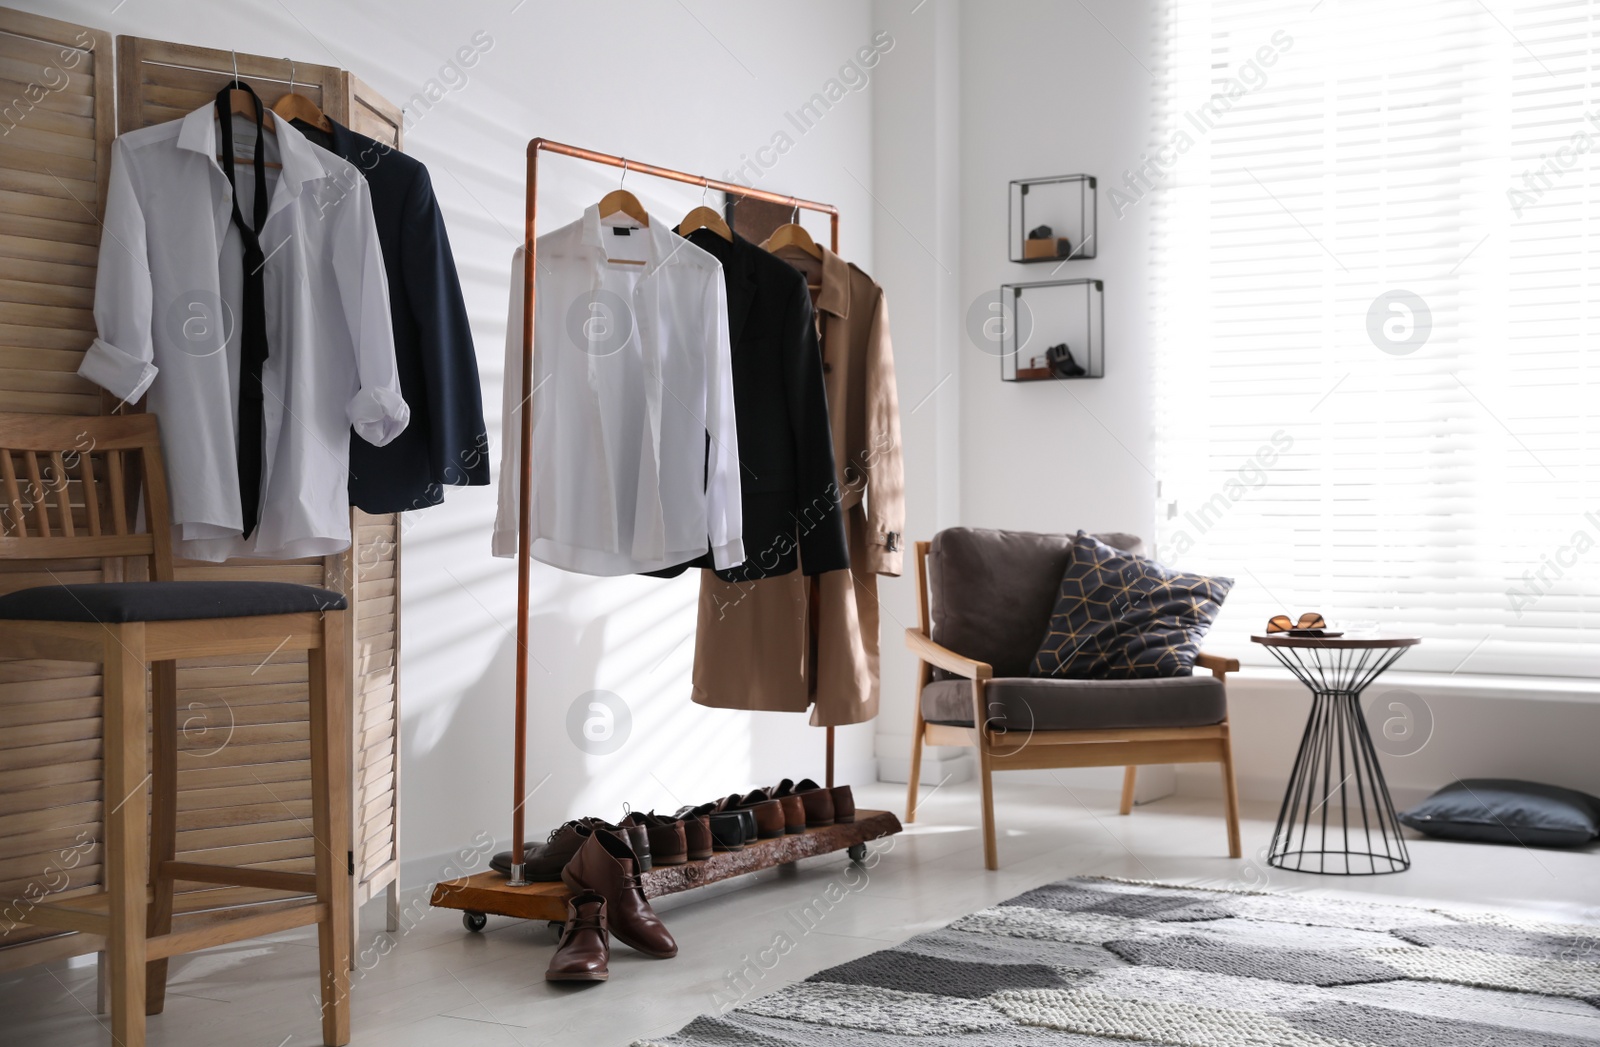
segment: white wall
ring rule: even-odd
[[[498,448],[503,343],[511,250],[522,239],[525,143],[539,135],[718,177],[760,160],[757,186],[836,203],[842,208],[842,254],[873,271],[873,102],[863,80],[805,134],[786,120],[874,38],[871,7],[846,0],[749,4],[718,0],[678,3],[406,3],[239,0],[198,9],[187,0],[145,0],[116,6],[84,0],[25,0],[18,6],[112,31],[348,67],[390,100],[409,107],[406,149],[428,164],[447,219],[473,323],[491,439]],[[823,736],[800,716],[705,710],[688,701],[698,579],[586,579],[535,565],[529,786],[552,774],[528,803],[530,829],[541,830],[579,812],[620,816],[622,803],[666,809],[785,777],[822,776]],[[402,833],[408,883],[429,877],[442,856],[484,830],[509,838],[511,735],[516,592],[514,563],[489,557],[493,488],[451,491],[443,506],[411,516],[404,540]],[[632,738],[613,756],[585,756],[569,739],[564,720],[570,703],[590,689],[609,689],[625,699],[633,715]],[[569,221],[616,184],[616,172],[553,157],[541,163],[541,230]],[[874,777],[872,725],[838,731],[838,780],[863,781]],[[699,191],[631,175],[627,182],[651,210],[673,222],[699,200]],[[445,64],[480,31],[494,42],[475,67],[457,72]],[[432,79],[452,87],[420,117],[415,97]],[[780,131],[793,142],[781,156],[769,148]],[[899,351],[914,356],[934,349],[911,339]],[[891,50],[871,76],[904,57]],[[908,358],[901,373],[922,369]]]
[[[962,307],[1008,282],[1094,277],[1105,280],[1106,366],[1102,381],[1001,383],[998,359],[963,334],[962,391],[962,522],[966,525],[1047,531],[1118,530],[1150,537],[1154,507],[1148,233],[1148,208],[1136,208],[1119,221],[1106,200],[1111,187],[1147,148],[1152,111],[1149,4],[1092,2],[1086,5],[1029,0],[998,5],[969,3],[962,6]],[[1007,191],[1011,179],[1088,173],[1099,178],[1098,257],[1055,265],[1007,262]],[[1023,355],[1040,354],[1059,337],[1042,329]]]
[[[1109,196],[1148,151],[1155,108],[1154,3],[1016,1],[1003,4],[962,3],[959,14],[960,310],[1005,282],[1050,279],[1051,265],[1017,265],[1007,262],[1007,184],[1010,179],[1072,173],[1090,173],[1099,179],[1098,258],[1062,265],[1056,278],[1097,277],[1105,281],[1106,368],[1101,381],[1002,384],[996,358],[959,332],[959,523],[1044,531],[1121,530],[1152,538],[1155,508],[1152,309],[1162,290],[1150,283],[1151,198],[1146,195],[1119,215]],[[1398,802],[1405,803],[1460,776],[1522,777],[1600,793],[1600,762],[1593,760],[1592,741],[1600,735],[1600,698],[1591,682],[1422,678],[1392,672],[1370,691],[1368,704],[1398,693],[1427,733],[1420,749],[1379,741]],[[1274,801],[1281,796],[1310,702],[1303,688],[1280,673],[1249,669],[1229,687],[1240,787],[1245,796]],[[885,776],[903,772],[909,713],[886,704],[878,741]],[[1162,777],[1188,793],[1219,793],[1216,768],[1196,765]],[[1070,784],[1116,785],[1118,771],[1054,774]],[[890,112],[879,115],[880,136],[907,116]],[[1043,772],[1013,772],[1007,778],[1052,779]],[[932,112],[939,103],[924,97],[907,103]],[[1369,716],[1375,732],[1395,713]],[[1043,331],[1034,353],[1056,339]]]
[[[1042,531],[1115,530],[1150,535],[1154,503],[1146,223],[1142,210],[1118,222],[1105,203],[1112,175],[1137,162],[1149,136],[1148,6],[1144,4],[1063,4],[1031,0],[1001,4],[963,3],[953,15],[956,69],[938,71],[943,80],[960,85],[953,112],[945,111],[933,91],[911,95],[900,112],[884,110],[890,93],[879,93],[879,141],[918,140],[917,115],[934,115],[959,133],[955,172],[910,172],[898,193],[921,192],[939,177],[954,177],[959,186],[958,297],[940,320],[952,338],[959,417],[939,422],[953,441],[940,468],[959,479],[959,506],[913,536],[924,539],[950,523]],[[993,345],[976,341],[967,332],[970,304],[992,299],[1000,283],[1097,276],[1105,281],[1106,378],[1072,383],[1003,383]],[[1011,264],[1007,259],[1007,193],[1011,179],[1086,172],[1100,178],[1098,257],[1057,266]],[[885,712],[879,723],[880,767],[885,777],[904,777],[910,735],[911,660],[895,638],[885,644]],[[1076,772],[1062,776],[1077,783],[1116,784],[1113,774]],[[1043,330],[1023,354],[1041,354],[1052,332]],[[937,784],[951,769],[924,767],[923,782]],[[962,750],[929,749],[924,759],[962,755]],[[889,233],[880,222],[878,252],[882,258]],[[903,396],[915,379],[901,372]],[[890,667],[890,647],[901,665]]]
[[[962,364],[967,351],[960,338],[962,237],[960,6],[950,0],[933,0],[921,5],[900,0],[877,0],[872,7],[876,24],[892,33],[898,44],[874,86],[875,274],[887,294],[897,360],[905,465],[907,542],[930,538],[940,528],[960,523],[962,480],[960,456]],[[904,781],[908,766],[915,664],[903,644],[904,630],[917,624],[914,553],[908,549],[901,578],[880,580],[882,661],[882,693],[877,744],[880,777]],[[930,749],[925,758],[924,781],[937,784],[953,772],[960,781],[970,773],[962,749]]]

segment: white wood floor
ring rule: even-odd
[[[1600,883],[1594,850],[1563,852],[1413,840],[1414,868],[1405,874],[1366,878],[1320,877],[1271,870],[1260,860],[1270,836],[1276,806],[1246,804],[1245,860],[1228,860],[1218,802],[1172,797],[1118,818],[1111,794],[1007,782],[997,779],[1002,871],[983,870],[973,785],[946,787],[925,798],[917,823],[861,871],[838,854],[707,889],[659,907],[681,947],[677,959],[656,962],[616,945],[610,982],[576,989],[551,987],[542,978],[554,941],[548,928],[492,916],[486,933],[466,934],[457,912],[427,909],[425,892],[408,893],[408,929],[385,936],[380,901],[364,912],[362,946],[367,952],[353,989],[353,1044],[363,1047],[523,1047],[569,1045],[608,1047],[667,1032],[743,993],[755,995],[881,948],[1047,882],[1075,875],[1101,875],[1196,885],[1361,896],[1530,912],[1547,919],[1600,923]],[[287,1047],[319,1044],[314,934],[300,931],[174,958],[167,1011],[149,1020],[151,1047]],[[93,959],[33,968],[0,978],[0,1043],[8,1047],[97,1047],[111,1042],[104,1019],[96,1015]],[[857,789],[860,806],[899,808],[904,787],[879,785]],[[785,955],[772,951],[780,934],[793,943]]]

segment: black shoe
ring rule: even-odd
[[[753,813],[747,810],[721,811],[713,809],[718,805],[712,802],[696,806],[685,806],[675,814],[680,818],[691,815],[706,815],[709,819],[714,851],[729,851],[741,849],[746,841],[746,826],[749,825],[750,838],[754,839],[755,829]]]
[[[1069,348],[1064,342],[1046,349],[1046,359],[1053,376],[1058,378],[1083,376],[1087,373],[1084,368],[1076,362]]]

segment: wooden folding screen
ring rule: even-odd
[[[99,31],[0,8],[0,87],[22,99],[0,125],[0,208],[7,220],[0,242],[0,410],[92,415],[115,405],[73,372],[93,335],[92,292],[110,143],[115,133],[178,118],[208,102],[237,69],[269,106],[293,84],[337,121],[399,149],[401,112],[345,70],[130,37],[116,40],[116,77],[109,37]],[[310,871],[311,859],[306,663],[303,655],[240,663],[232,658],[180,662],[179,851],[184,860]],[[101,948],[90,935],[45,938],[25,924],[29,897],[93,888],[98,883],[101,804],[98,668],[78,663],[0,662],[0,902],[17,899],[0,912],[0,970]],[[353,548],[338,557],[180,565],[180,578],[285,580],[336,588],[349,596],[354,620],[347,657],[352,683],[354,832],[349,847],[356,872],[356,907],[387,888],[393,925],[398,867],[398,607],[400,527],[396,516],[352,513]],[[0,560],[0,592],[35,585],[116,577],[120,564],[89,561],[20,568]],[[227,904],[282,900],[268,891],[180,884],[180,915]]]

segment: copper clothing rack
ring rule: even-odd
[[[538,163],[540,152],[550,152],[598,164],[702,187],[744,197],[829,215],[831,247],[836,254],[839,247],[839,213],[836,206],[757,189],[536,137],[528,143],[527,158],[523,324],[522,341],[523,347],[521,403],[529,404],[533,393],[533,362],[537,260],[536,228]],[[526,747],[531,569],[532,424],[530,410],[523,410],[520,424],[519,533],[517,555],[518,585],[517,661],[515,679],[514,791],[511,886],[523,886],[524,821],[526,794]],[[826,785],[832,788],[834,776],[834,727],[826,726]]]

